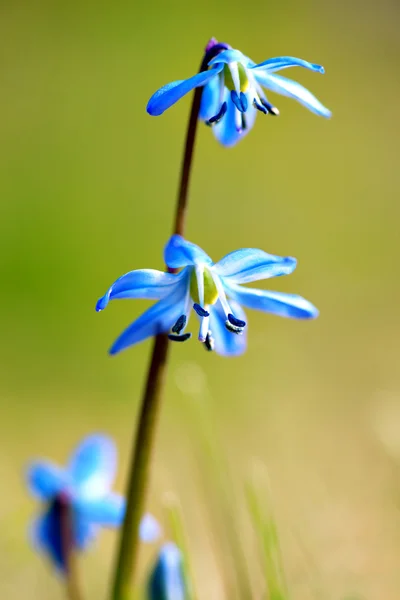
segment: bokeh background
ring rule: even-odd
[[[302,323],[254,313],[249,316],[249,348],[244,358],[227,360],[207,353],[195,342],[173,347],[153,472],[149,508],[163,522],[165,499],[174,494],[181,503],[201,598],[211,600],[226,599],[220,560],[227,552],[223,515],[236,510],[237,542],[248,559],[255,599],[261,597],[260,569],[241,491],[256,465],[266,472],[292,599],[397,600],[400,588],[400,376],[398,350],[400,285],[398,276],[400,171],[398,167],[400,10],[397,0],[339,2],[227,2],[56,3],[22,1],[2,3],[0,10],[0,195],[1,334],[0,507],[0,597],[5,600],[63,598],[60,581],[27,543],[27,524],[38,508],[28,495],[23,480],[23,467],[31,457],[46,456],[61,462],[84,434],[103,429],[116,439],[121,457],[117,488],[123,489],[131,440],[151,342],[147,342],[111,360],[106,351],[117,334],[145,308],[146,302],[123,301],[96,315],[93,304],[117,276],[139,267],[162,268],[162,248],[170,232],[189,101],[188,97],[160,118],[150,118],[144,110],[149,96],[165,82],[189,76],[197,69],[205,43],[213,35],[260,61],[279,55],[299,56],[326,66],[324,77],[299,69],[284,73],[309,87],[335,113],[332,121],[321,120],[288,98],[272,97],[282,114],[278,119],[259,117],[255,129],[235,149],[220,148],[204,125],[199,129],[187,235],[216,259],[237,247],[252,246],[298,258],[298,269],[292,276],[266,282],[269,288],[303,294],[321,309],[319,320]],[[115,534],[106,532],[84,561],[84,585],[88,598],[105,598]],[[235,493],[216,485],[215,464],[204,448],[204,430],[210,425],[217,445],[231,472]],[[142,577],[155,549],[144,549]]]

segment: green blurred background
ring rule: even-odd
[[[280,2],[156,2],[149,3],[3,2],[0,9],[0,196],[1,331],[0,514],[0,597],[5,600],[63,598],[63,590],[41,556],[35,555],[27,542],[26,528],[37,507],[25,490],[22,468],[31,457],[47,456],[62,463],[78,440],[88,432],[103,430],[116,437],[121,459],[117,488],[123,490],[132,432],[151,345],[148,341],[112,359],[106,355],[110,343],[147,305],[138,301],[114,303],[102,315],[94,312],[95,301],[118,275],[139,267],[162,268],[162,250],[171,228],[189,97],[159,118],[149,118],[144,107],[154,90],[169,81],[190,76],[197,69],[205,43],[213,34],[260,62],[271,56],[294,55],[325,65],[325,77],[297,69],[286,73],[311,89],[335,113],[331,121],[322,120],[287,98],[272,97],[282,114],[279,119],[259,117],[255,129],[234,150],[221,148],[204,125],[199,128],[187,235],[216,259],[237,247],[252,246],[298,258],[298,270],[290,277],[268,282],[270,288],[302,294],[317,304],[322,314],[317,321],[301,323],[253,313],[249,317],[249,349],[243,358],[230,360],[207,354],[194,342],[173,348],[155,459],[149,507],[162,521],[165,495],[172,491],[181,502],[203,600],[224,598],[217,557],[222,553],[210,514],[217,488],[206,468],[197,413],[205,410],[231,467],[238,491],[257,459],[266,466],[292,598],[394,600],[399,597],[400,509],[400,376],[398,356],[400,283],[395,264],[399,251],[398,78],[400,9],[396,1]],[[90,598],[105,598],[115,534],[106,532],[85,560],[84,584]],[[245,554],[252,556],[254,540],[245,519],[240,534]],[[260,598],[259,569],[251,558],[256,598]],[[239,516],[245,511],[237,493],[235,505]]]

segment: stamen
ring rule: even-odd
[[[204,343],[206,350],[210,352],[215,350],[215,341],[212,335],[212,333],[210,329],[207,334],[206,339]]]
[[[225,323],[225,325],[226,329],[227,329],[233,333],[240,335],[243,333],[243,329],[244,328],[235,326],[232,324],[227,320]]]
[[[245,112],[247,108],[247,104],[245,105],[242,104],[242,100],[241,98],[242,94],[245,98],[246,103],[247,103],[247,99],[243,93],[242,93],[241,93],[240,97],[236,91],[237,90],[232,90],[231,93],[231,97],[232,101],[240,113]]]
[[[253,106],[258,110],[264,114],[268,114],[268,110],[265,107],[258,103],[256,99],[254,99],[253,102]]]
[[[187,333],[180,335],[168,334],[168,337],[170,341],[179,342],[183,342],[191,338],[192,333]]]
[[[261,102],[264,107],[266,108],[269,113],[275,116],[279,116],[279,110],[271,104],[264,98],[261,98]]]
[[[185,314],[182,314],[178,319],[175,324],[172,328],[172,332],[179,335],[184,328],[186,326],[187,318]]]
[[[228,321],[234,326],[238,327],[243,328],[246,326],[246,322],[237,318],[231,313],[229,313],[228,316]]]
[[[208,317],[210,313],[203,308],[197,303],[194,303],[193,307],[196,313],[201,317]]]
[[[242,92],[240,92],[240,99],[243,110],[243,112],[246,112],[248,107],[248,101],[246,95]]]
[[[228,102],[224,101],[218,113],[209,119],[207,122],[208,125],[213,125],[219,123],[227,112],[227,103]]]

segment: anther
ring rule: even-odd
[[[170,341],[179,342],[184,342],[190,338],[192,334],[190,333],[186,333],[181,335],[168,334],[168,337]]]
[[[229,313],[228,316],[228,320],[232,325],[236,327],[243,328],[246,326],[246,322],[235,317],[233,314]]]
[[[248,101],[246,95],[242,92],[240,92],[240,99],[242,107],[244,112],[246,112],[248,107]]]
[[[258,110],[264,114],[268,114],[268,112],[267,108],[258,103],[256,99],[254,99],[253,102],[253,106]]]
[[[212,333],[210,329],[207,334],[205,342],[204,341],[205,347],[209,352],[214,351],[215,347],[215,341],[212,335]]]
[[[241,99],[235,90],[232,90],[231,93],[231,97],[232,101],[241,114],[243,111],[244,113],[247,108],[247,105],[246,108],[244,106]]]
[[[201,317],[207,317],[209,316],[209,312],[207,311],[198,304],[196,303],[194,303],[193,307],[196,313]]]
[[[265,98],[261,98],[261,102],[264,107],[266,108],[269,113],[275,116],[279,116],[280,113],[279,112],[278,108],[275,107],[264,99]]]
[[[243,333],[243,329],[242,327],[238,327],[233,325],[227,320],[225,323],[225,325],[226,329],[235,334],[240,335]]]
[[[186,315],[182,314],[178,319],[175,324],[172,328],[172,332],[176,334],[180,334],[180,333],[184,328],[186,324],[187,320]]]
[[[216,124],[222,120],[227,111],[227,102],[223,102],[223,103],[218,113],[212,117],[207,121],[207,124],[212,125]]]

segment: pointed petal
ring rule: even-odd
[[[61,538],[61,531],[59,517],[59,513],[52,504],[49,509],[33,521],[30,527],[29,536],[34,549],[46,553],[57,569],[64,572],[66,567]]]
[[[77,448],[71,458],[69,464],[69,472],[74,485],[76,494],[79,498],[92,499],[96,499],[101,497],[108,492],[114,479],[117,465],[117,454],[115,446],[113,442],[110,438],[100,434],[97,434],[86,437],[83,441]]]
[[[182,563],[182,555],[177,546],[170,542],[163,545],[160,551],[155,565],[150,576],[148,586],[148,596],[149,600],[186,600],[187,596]]]
[[[304,87],[298,83],[294,81],[278,75],[270,74],[260,71],[253,71],[257,81],[268,89],[276,93],[295,99],[302,104],[312,112],[320,116],[327,118],[331,117],[331,111],[321,104],[319,100]]]
[[[150,299],[154,299],[158,300],[169,294],[172,286],[176,284],[177,275],[172,274],[150,269],[144,269],[142,270],[135,270],[127,273],[115,281],[102,298],[97,302],[96,309],[98,311],[105,309],[109,301],[113,299],[133,298]]]
[[[140,342],[149,337],[152,337],[160,333],[168,332],[184,311],[184,307],[188,284],[188,273],[185,273],[185,277],[176,286],[174,291],[166,298],[158,302],[146,311],[124,331],[114,343],[110,350],[110,354],[115,354],[130,346]]]
[[[65,471],[56,465],[48,461],[42,461],[38,462],[35,462],[28,466],[27,473],[27,480],[28,486],[32,494],[41,500],[49,500],[59,493],[64,488],[68,485],[68,477]]]
[[[179,268],[201,264],[210,265],[212,264],[212,260],[200,247],[195,244],[185,240],[181,235],[173,235],[168,242],[164,251],[164,258],[165,262],[169,268]]]
[[[247,345],[247,325],[242,334],[238,335],[230,331],[225,327],[226,317],[225,313],[222,308],[220,301],[219,301],[210,308],[210,320],[209,324],[215,344],[215,349],[216,353],[225,356],[239,356],[245,352]],[[246,316],[240,305],[233,300],[229,304],[234,314],[239,320],[247,321]]]
[[[308,301],[302,297],[297,295],[269,291],[242,287],[236,284],[226,282],[225,286],[228,296],[248,308],[270,313],[280,316],[298,319],[310,319],[318,316],[318,310]]]
[[[85,520],[89,522],[108,527],[118,527],[122,522],[124,518],[126,505],[125,500],[122,496],[114,493],[109,493],[101,498],[80,502],[76,504],[77,512],[80,516],[81,520]]]
[[[227,255],[214,265],[213,270],[221,277],[226,278],[235,283],[245,283],[278,276],[289,274],[296,268],[296,259],[289,257],[281,257],[269,254],[259,249],[245,248],[232,252]]]
[[[148,543],[152,543],[156,541],[160,538],[162,531],[160,526],[158,522],[152,514],[148,513],[141,520],[139,531],[139,535],[142,542]]]
[[[243,53],[238,50],[234,49],[228,49],[221,52],[208,63],[209,66],[216,66],[221,63],[226,64],[234,62],[239,62],[246,66],[248,65],[249,60]]]
[[[282,56],[269,59],[261,63],[255,65],[251,67],[255,72],[254,74],[261,70],[263,70],[269,73],[272,73],[286,68],[298,66],[311,70],[315,72],[324,73],[324,69],[323,66],[316,64],[294,57],[286,56]]]
[[[163,87],[153,94],[148,103],[147,108],[147,112],[153,116],[159,116],[190,91],[197,87],[203,86],[214,77],[223,69],[223,65],[217,65],[217,66],[207,71],[201,72],[186,80],[181,80],[170,83]]]
[[[229,92],[225,90],[224,99],[227,103],[228,108],[226,114],[220,122],[213,126],[212,130],[217,140],[225,147],[231,147],[235,145],[250,131],[254,124],[257,112],[252,103],[254,99],[246,92],[246,97],[248,101],[248,109],[243,115],[245,122],[245,128],[238,129],[237,122],[237,110],[231,99]]]
[[[207,121],[218,113],[221,107],[220,98],[220,84],[219,77],[215,77],[207,83],[204,87],[201,100],[201,105],[199,113],[199,118],[204,121]]]
[[[77,549],[83,551],[88,549],[88,548],[94,541],[99,532],[100,526],[96,523],[91,522],[84,516],[75,511],[74,518],[74,542]]]

